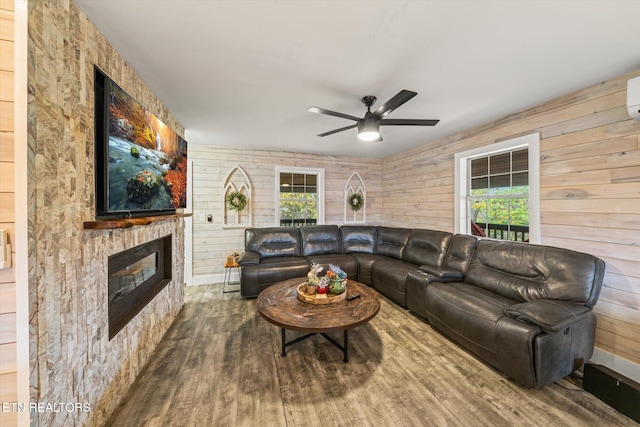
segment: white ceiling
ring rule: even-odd
[[[466,128],[506,116],[570,92],[640,68],[640,1],[328,1],[74,0],[186,129],[189,143],[325,154],[382,157],[433,141]],[[352,124],[349,120],[306,112],[309,107],[315,106],[360,117],[367,111],[359,99],[366,95],[375,95],[379,105],[404,88],[419,93],[387,118],[441,119],[437,127],[382,127],[383,143],[359,142],[354,129],[322,138],[314,135]]]

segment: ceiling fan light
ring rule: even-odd
[[[369,117],[369,113],[365,118],[358,123],[358,138],[365,141],[374,141],[380,139],[379,125],[379,121],[376,120]]]
[[[373,130],[371,131],[365,131],[359,132],[358,137],[360,139],[366,141],[372,141],[376,140],[380,138],[380,133],[377,131]]]

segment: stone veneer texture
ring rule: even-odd
[[[71,0],[40,0],[29,2],[28,78],[29,104],[28,140],[29,258],[31,401],[43,403],[89,403],[91,412],[34,412],[31,417],[33,426],[103,425],[123,397],[181,308],[184,300],[184,232],[182,219],[170,219],[147,226],[118,230],[83,230],[83,221],[94,219],[94,114],[93,67],[94,63],[166,124],[183,136],[184,130],[77,6]],[[107,259],[109,255],[169,234],[173,234],[173,280],[112,341],[108,340],[107,292]]]

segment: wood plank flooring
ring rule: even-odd
[[[380,313],[369,323],[349,332],[349,363],[343,364],[341,352],[319,335],[288,348],[286,357],[280,357],[280,330],[257,315],[255,300],[242,300],[238,293],[222,293],[222,284],[187,287],[184,308],[108,424],[114,426],[395,426],[638,426],[634,422],[581,389],[580,379],[564,379],[542,390],[528,389],[506,378],[432,329],[427,323],[382,297]],[[288,332],[288,338],[296,337],[295,332]],[[335,338],[342,341],[340,332]]]

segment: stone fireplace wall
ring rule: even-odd
[[[184,262],[184,232],[182,219],[170,219],[149,225],[117,230],[83,230],[83,221],[94,220],[94,109],[93,64],[97,65],[138,101],[179,134],[184,135],[184,129],[74,3],[69,0],[29,1],[28,79],[29,91],[28,155],[29,163],[28,189],[30,328],[31,401],[42,403],[77,403],[90,405],[90,411],[32,413],[32,426],[102,425],[123,397],[183,305]],[[107,293],[107,256],[168,234],[173,234],[173,280],[123,329],[109,342],[108,335]]]

